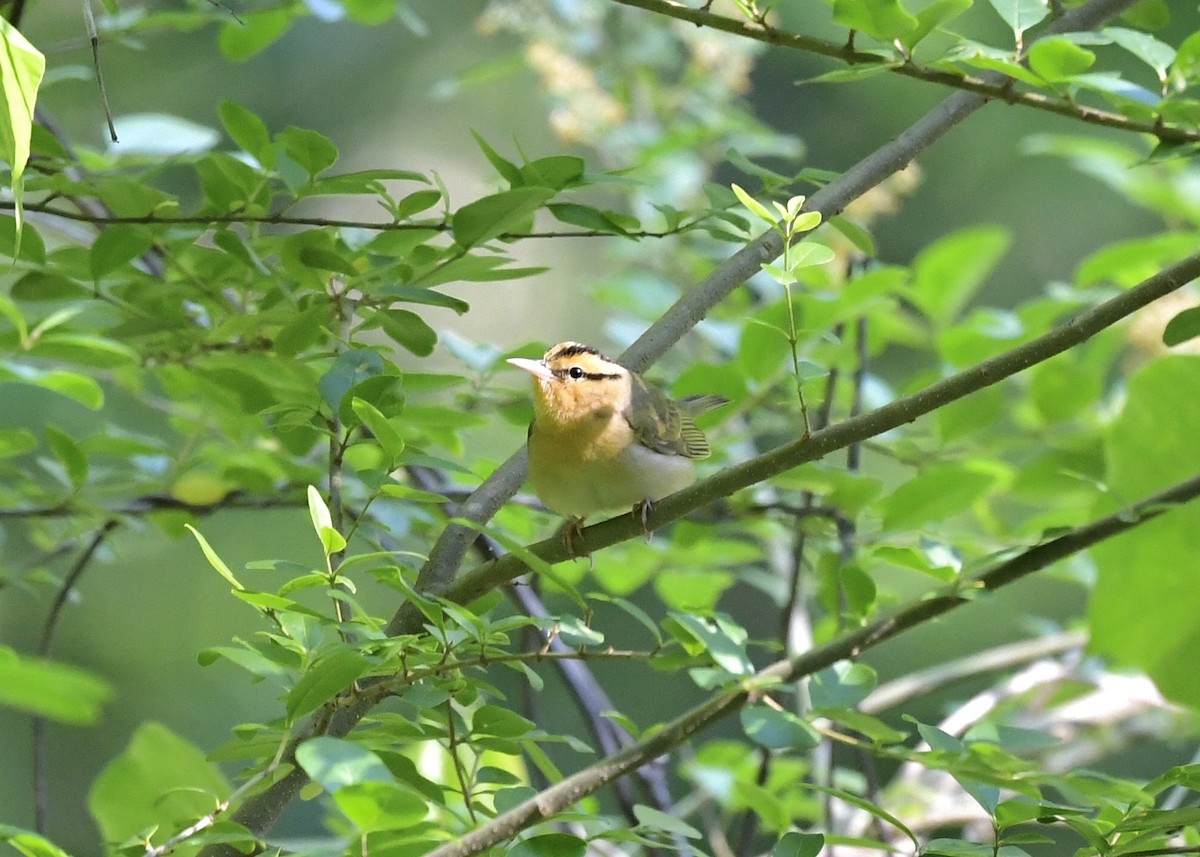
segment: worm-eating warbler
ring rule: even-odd
[[[695,478],[693,460],[705,458],[711,453],[706,438],[693,422],[693,417],[728,402],[720,396],[704,395],[672,400],[632,372],[587,345],[566,341],[550,348],[541,360],[514,358],[507,361],[534,376],[534,418],[529,430],[529,478],[534,490],[547,508],[571,520],[565,535],[571,550],[571,532],[577,533],[584,517],[598,512],[631,507],[642,512],[643,523],[648,505],[691,484]]]

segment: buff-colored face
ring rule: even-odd
[[[540,361],[516,357],[507,362],[531,374],[535,381],[535,412],[560,422],[568,422],[599,414],[611,414],[628,406],[630,385],[628,371],[589,346],[565,341],[549,349]]]

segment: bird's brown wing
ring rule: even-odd
[[[728,401],[718,396],[693,396],[674,402],[635,374],[632,379],[631,405],[624,415],[631,428],[638,443],[660,453],[698,459],[706,458],[711,452],[704,434],[694,423],[693,417],[723,404]]]

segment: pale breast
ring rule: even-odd
[[[530,481],[537,495],[549,509],[563,516],[583,517],[602,512],[628,509],[645,500],[656,501],[691,484],[695,478],[693,462],[684,456],[661,454],[634,442],[615,449],[593,444],[584,450],[566,438],[545,436],[536,431],[530,441]]]

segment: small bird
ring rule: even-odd
[[[531,374],[534,380],[534,418],[529,430],[529,478],[534,490],[548,509],[569,519],[563,535],[570,553],[584,518],[598,512],[632,507],[645,525],[649,507],[654,502],[691,484],[695,479],[693,460],[707,458],[711,448],[692,418],[727,403],[725,398],[709,394],[673,400],[591,346],[567,341],[550,348],[541,359],[513,358],[507,362]]]

